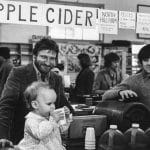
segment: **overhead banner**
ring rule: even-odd
[[[21,24],[33,25],[50,26],[60,26],[71,27],[90,28],[95,28],[96,24],[97,8],[88,7],[72,6],[63,5],[51,4],[33,3],[9,1],[0,0],[0,23],[4,23]]]
[[[110,10],[108,10],[100,9],[98,14],[99,16],[99,33],[110,34],[117,34],[118,32],[118,11]]]

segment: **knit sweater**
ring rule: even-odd
[[[143,71],[143,72],[133,75],[129,77],[125,80],[120,83],[120,84],[116,86],[112,89],[107,91],[108,92],[105,92],[102,98],[103,101],[108,100],[118,99],[118,94],[120,90],[131,90],[137,93],[139,101],[140,102],[144,104],[150,109],[150,75],[147,73]]]

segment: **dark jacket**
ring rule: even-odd
[[[6,138],[10,140],[16,144],[23,138],[24,128],[24,123],[25,119],[24,118],[28,111],[25,104],[23,94],[28,85],[30,85],[33,81],[37,81],[37,78],[35,70],[33,66],[33,64],[28,64],[30,65],[18,67],[13,69],[9,76],[4,88],[0,102],[0,138]],[[59,76],[55,73],[51,72],[50,74],[49,83],[51,87],[55,89],[57,95],[57,99],[55,104],[56,108],[58,108],[66,105],[68,107],[71,109],[71,107],[65,97],[61,77]]]
[[[95,81],[93,87],[93,91],[96,93],[100,94],[104,94],[104,92],[108,90],[112,87],[118,84],[122,81],[122,78],[121,71],[119,71],[116,77],[117,78],[111,79],[109,71],[110,70],[106,68],[101,70],[100,69],[100,73],[99,71],[95,79]],[[113,80],[115,81],[115,85],[112,86],[112,80]]]
[[[4,85],[11,70],[13,66],[10,62],[11,61],[7,61],[7,60],[3,62],[0,67],[0,96],[4,87]]]
[[[81,70],[78,75],[76,79],[75,86],[75,91],[74,91],[76,96],[79,95],[85,95],[90,94],[92,93],[92,89],[94,80],[94,72],[88,67],[86,68]]]

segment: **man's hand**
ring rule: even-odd
[[[12,142],[6,139],[0,139],[0,149],[7,148],[13,148],[14,146]]]
[[[130,90],[122,90],[124,91],[120,91],[119,94],[123,100],[135,97],[139,97],[137,95],[134,91]]]

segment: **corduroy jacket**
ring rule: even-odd
[[[24,128],[25,116],[28,112],[24,101],[24,97],[23,94],[28,85],[29,85],[33,82],[38,80],[37,79],[35,68],[34,69],[33,64],[29,64],[29,65],[17,67],[12,69],[11,73],[10,73],[6,83],[4,87],[0,101],[0,138],[5,138],[10,140],[15,144],[16,144],[23,138]],[[72,112],[72,109],[70,105],[66,99],[64,93],[64,91],[61,77],[55,73],[51,72],[50,71],[49,85],[55,90],[57,95],[57,99],[55,104],[56,108],[60,107],[65,106],[69,107]]]

